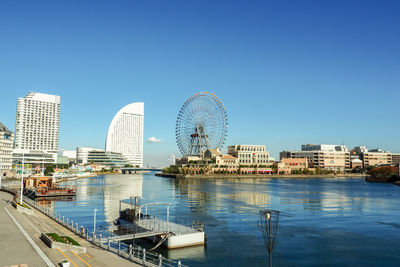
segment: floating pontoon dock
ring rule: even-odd
[[[195,224],[188,226],[173,222],[170,221],[169,214],[169,209],[170,203],[150,203],[142,205],[137,205],[137,201],[136,197],[134,202],[127,200],[120,201],[120,217],[117,223],[119,227],[119,235],[115,235],[108,238],[113,241],[121,241],[142,238],[147,238],[159,243],[155,246],[157,247],[163,245],[169,249],[176,248],[198,245],[203,245],[205,242],[205,234],[203,230]],[[148,209],[149,206],[166,206],[166,219],[162,219],[156,216],[156,211],[152,216]],[[122,204],[126,205],[130,205],[130,208],[122,209]]]

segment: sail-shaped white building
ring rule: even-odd
[[[144,112],[144,102],[136,102],[127,105],[117,112],[112,121],[108,130],[106,141],[106,151],[122,153],[133,166],[138,167],[142,167],[143,163],[143,134]]]

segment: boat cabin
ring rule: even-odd
[[[24,187],[26,188],[33,187],[37,188],[41,187],[45,187],[52,188],[53,186],[53,178],[51,177],[30,177],[24,179]]]

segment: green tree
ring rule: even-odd
[[[53,166],[49,165],[47,166],[46,167],[44,173],[45,176],[49,176],[53,174],[54,172]]]

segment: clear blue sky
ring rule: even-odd
[[[349,146],[364,145],[400,152],[399,134],[400,66],[400,1],[306,1],[186,1],[0,1],[0,121],[11,129],[15,128],[16,99],[32,91],[61,95],[60,147],[70,150],[82,145],[103,148],[108,127],[115,113],[126,104],[137,101],[145,101],[145,139],[154,136],[163,140],[160,144],[145,143],[145,164],[165,165],[171,153],[179,155],[175,140],[175,122],[180,107],[186,99],[198,90],[209,90],[219,96],[226,106],[230,125],[226,144],[265,144],[274,157],[282,150],[299,148],[302,143],[343,143]]]

